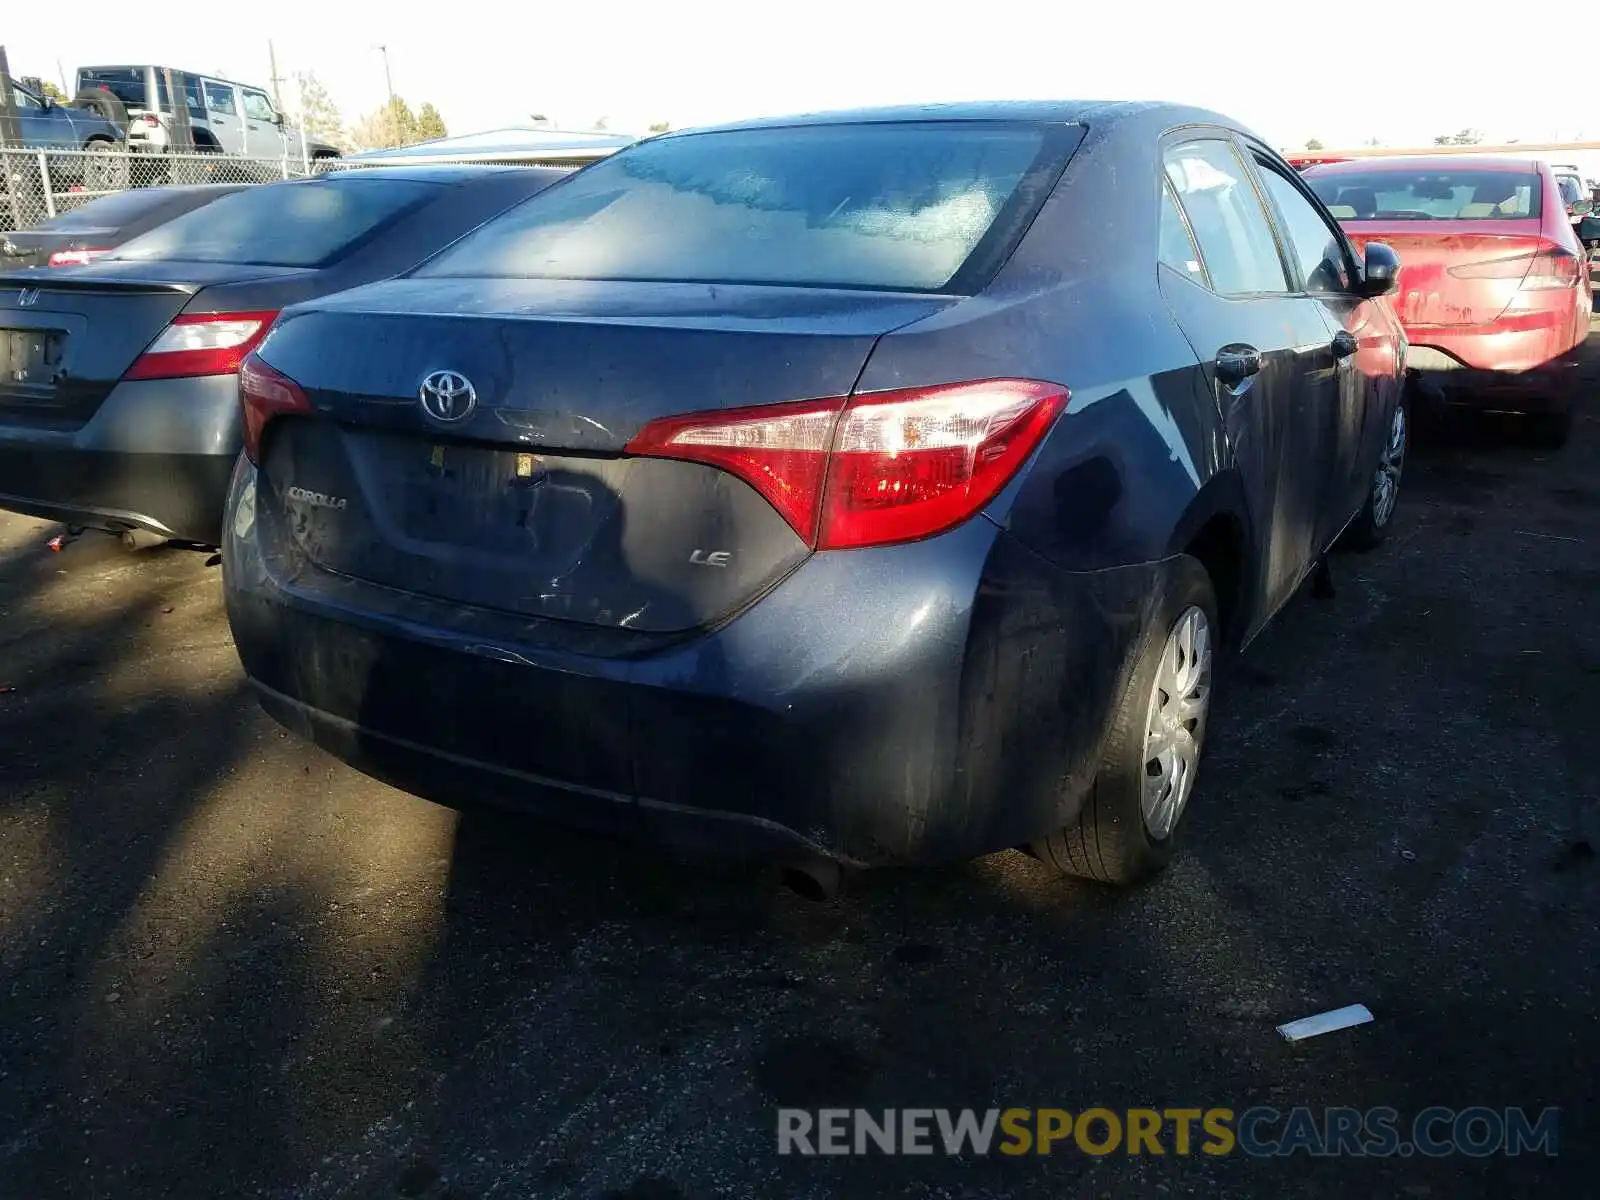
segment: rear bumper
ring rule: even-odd
[[[350,763],[399,787],[448,803],[489,802],[687,852],[762,858],[811,851],[855,863],[942,861],[1008,847],[1060,826],[1074,815],[1100,757],[1108,712],[1166,567],[1158,563],[1078,575],[1050,566],[981,516],[942,537],[894,548],[815,555],[772,591],[721,628],[628,650],[579,653],[555,646],[563,622],[513,621],[325,575],[304,563],[287,572],[263,559],[252,529],[229,518],[223,558],[228,617],[245,670],[269,714]],[[241,460],[230,514],[255,472]]]
[[[71,523],[115,530],[140,528],[181,540],[219,545],[221,512],[233,466],[242,444],[234,375],[186,379],[117,384],[89,421],[75,430],[54,429],[0,414],[0,508]]]
[[[1542,412],[1562,412],[1572,409],[1581,387],[1579,347],[1574,346],[1535,367],[1523,370],[1476,369],[1436,346],[1412,344],[1408,352],[1408,368],[1427,389],[1435,391],[1449,406],[1487,411]]]

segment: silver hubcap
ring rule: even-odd
[[[1406,409],[1402,406],[1396,408],[1373,482],[1372,506],[1374,525],[1385,526],[1392,516],[1396,504],[1406,448]]]
[[[1158,667],[1149,705],[1144,751],[1144,783],[1142,807],[1146,828],[1153,839],[1161,841],[1171,834],[1190,795],[1204,735],[1211,694],[1212,658],[1211,638],[1207,616],[1198,606],[1190,606],[1178,618],[1170,631]]]

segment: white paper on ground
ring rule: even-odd
[[[1287,1040],[1293,1042],[1371,1022],[1374,1020],[1372,1013],[1361,1003],[1292,1021],[1278,1026],[1278,1032]]]

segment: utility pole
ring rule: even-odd
[[[63,94],[67,97],[69,102],[73,99],[73,91],[69,88],[61,59],[58,56],[57,60],[58,74]]]
[[[268,38],[268,45],[270,72],[270,80],[273,90],[274,106],[279,113],[284,112],[279,85],[284,80],[279,76],[276,62],[274,46],[272,40]]]
[[[388,103],[387,111],[390,134],[394,146],[400,146],[403,141],[403,132],[400,127],[386,45],[377,45],[376,48],[383,57]]]
[[[383,58],[389,107],[392,114],[395,107],[395,98],[386,45],[378,45],[376,48]]]

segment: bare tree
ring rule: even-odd
[[[348,140],[340,112],[325,87],[313,72],[297,72],[294,77],[299,91],[299,123],[302,131],[308,139],[314,139],[336,146],[344,146]]]

